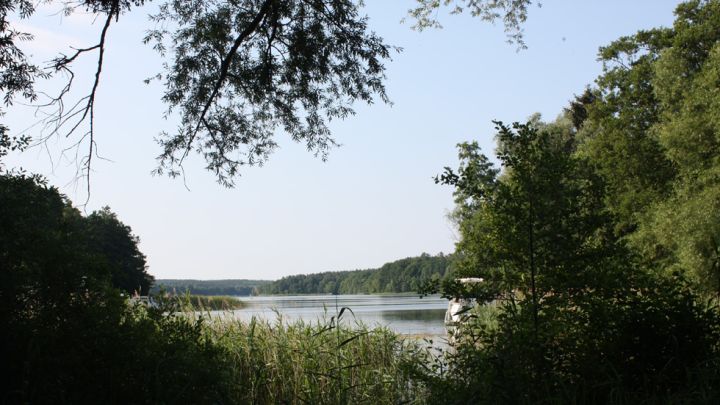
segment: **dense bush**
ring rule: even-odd
[[[213,345],[202,325],[178,316],[150,315],[142,308],[103,307],[97,306],[78,311],[57,329],[38,328],[31,333],[28,343],[15,348],[23,351],[22,367],[17,385],[8,387],[11,394],[4,399],[8,402],[41,403],[214,403],[227,399],[227,389],[224,385],[221,350]]]
[[[549,296],[541,302],[537,332],[532,317],[532,301],[526,297],[497,304],[491,317],[468,316],[468,321],[461,329],[457,345],[442,358],[431,372],[418,368],[416,376],[431,388],[430,402],[463,404],[468,403],[629,403],[715,403],[720,397],[720,372],[720,313],[716,306],[700,304],[703,300],[691,291],[688,284],[680,277],[667,278],[644,275],[635,280],[623,279],[627,284],[609,289],[574,292],[571,296],[562,292]]]
[[[215,402],[223,399],[220,352],[207,337],[202,322],[128,306],[122,289],[129,285],[116,285],[117,280],[129,281],[133,270],[145,281],[144,258],[136,249],[136,240],[108,209],[85,218],[54,188],[48,186],[38,177],[5,174],[0,177],[0,321],[1,336],[0,347],[5,373],[0,385],[3,403],[149,403],[186,401],[193,402]],[[107,240],[126,241],[127,245],[106,244]],[[112,238],[106,238],[108,229],[112,230]]]

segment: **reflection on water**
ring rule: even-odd
[[[350,308],[352,313],[346,311],[342,317],[345,324],[361,323],[370,326],[385,326],[398,333],[410,335],[445,336],[444,316],[448,301],[438,296],[423,297],[404,295],[305,295],[303,296],[274,296],[242,297],[241,299],[248,304],[244,309],[234,311],[234,317],[248,322],[253,317],[269,320],[276,320],[279,313],[284,321],[303,320],[307,322],[313,322],[336,315],[337,311],[344,307]]]

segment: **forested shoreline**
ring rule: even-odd
[[[181,294],[186,292],[197,295],[216,296],[244,296],[257,295],[259,292],[259,288],[272,282],[268,280],[227,279],[221,280],[205,280],[183,279],[157,279],[154,284],[151,293],[157,294],[163,291],[170,293],[177,293]]]
[[[444,278],[451,269],[452,256],[441,253],[435,256],[425,253],[419,256],[406,258],[387,263],[376,269],[333,271],[287,276],[275,281],[267,280],[228,279],[224,280],[158,279],[150,292],[156,294],[162,291],[181,294],[185,292],[192,294],[213,296],[218,295],[244,296],[257,295],[318,294],[370,294],[393,293],[417,293],[426,283]]]
[[[328,272],[287,276],[259,288],[259,292],[263,294],[366,294],[391,293],[407,293],[419,291],[423,284],[432,280],[441,280],[447,273],[452,257],[441,253],[435,256],[424,253],[417,257],[410,257],[387,263],[376,269]]]

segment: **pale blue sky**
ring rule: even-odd
[[[391,44],[405,48],[387,64],[387,88],[394,105],[357,105],[357,115],[330,126],[342,147],[333,150],[325,163],[279,132],[277,136],[280,147],[265,167],[246,169],[234,189],[224,189],[202,167],[202,161],[195,156],[186,166],[188,191],[181,180],[150,176],[159,150],[153,139],[160,130],[173,130],[173,118],[164,121],[159,85],[146,86],[141,81],[159,70],[160,59],[141,42],[150,8],[123,17],[111,30],[103,76],[97,99],[97,138],[100,154],[112,161],[95,160],[89,211],[108,204],[141,239],[141,250],[148,256],[149,272],[159,278],[251,278],[272,279],[291,274],[376,267],[398,258],[453,250],[457,235],[445,216],[452,207],[451,189],[435,185],[431,179],[444,165],[456,166],[456,143],[476,139],[489,155],[494,148],[492,119],[517,122],[538,111],[547,119],[554,119],[571,98],[594,80],[602,69],[596,58],[598,47],[643,28],[672,25],[672,12],[678,1],[651,0],[613,1],[546,0],[540,9],[533,5],[525,29],[528,49],[520,52],[506,43],[502,28],[465,16],[439,15],[445,28],[417,33],[401,22],[412,0],[366,0],[371,27]],[[22,28],[36,33],[38,40],[27,47],[38,59],[47,60],[59,47],[91,45],[101,24],[82,16],[62,19],[45,6],[32,20],[20,22]],[[55,139],[47,149],[37,148],[8,160],[8,164],[44,174],[78,205],[85,200],[84,184],[73,183],[74,163],[58,159],[60,150],[72,142]],[[33,120],[29,110],[15,107],[5,119],[14,131],[25,127]],[[93,63],[78,68],[88,76]]]

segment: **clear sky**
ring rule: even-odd
[[[238,278],[273,279],[292,274],[376,267],[395,259],[427,253],[452,252],[457,235],[445,216],[452,207],[451,189],[435,185],[431,178],[446,166],[456,166],[456,143],[476,139],[489,155],[494,149],[492,120],[521,121],[537,111],[549,120],[558,115],[570,99],[592,83],[602,69],[596,58],[598,47],[641,29],[671,25],[677,0],[547,0],[532,8],[524,30],[528,49],[520,52],[506,43],[501,24],[494,26],[468,16],[438,15],[445,28],[417,33],[401,22],[413,0],[365,0],[371,28],[392,44],[405,48],[387,64],[387,88],[394,105],[356,105],[357,115],[330,125],[341,147],[332,151],[327,162],[323,162],[281,133],[276,134],[280,147],[264,167],[246,169],[233,190],[218,185],[197,156],[186,165],[188,191],[181,180],[150,176],[160,150],[153,138],[162,130],[173,130],[174,116],[164,120],[160,85],[144,85],[141,80],[159,71],[161,60],[141,42],[152,5],[124,16],[110,28],[103,76],[97,99],[96,128],[100,154],[106,159],[94,161],[88,212],[108,204],[141,240],[140,249],[148,256],[149,272],[158,278]],[[19,22],[19,28],[35,33],[37,40],[24,46],[39,60],[47,60],[70,44],[81,47],[93,44],[102,23],[80,14],[64,19],[54,13],[59,6],[43,6],[32,19]],[[60,151],[72,141],[53,138],[46,148],[36,148],[9,159],[6,165],[44,174],[78,205],[86,200],[84,184],[73,182],[75,162],[60,158]],[[16,132],[35,121],[30,110],[16,105],[3,120]],[[78,68],[78,74],[90,77],[93,59]]]

